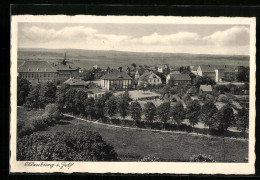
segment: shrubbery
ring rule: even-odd
[[[80,129],[76,131],[57,132],[53,135],[48,134],[46,135],[35,133],[28,136],[24,136],[23,138],[18,138],[17,147],[17,159],[21,161],[84,161],[115,161],[119,160],[118,156],[113,147],[107,144],[98,133],[94,133],[89,131],[85,131]]]

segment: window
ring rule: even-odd
[[[46,73],[44,73],[44,77],[46,77]]]

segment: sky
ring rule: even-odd
[[[241,55],[249,55],[250,49],[249,45],[250,39],[250,29],[249,25],[245,25],[197,24],[128,24],[126,23],[122,24],[116,23],[87,23],[83,24],[73,23],[19,23],[18,28],[18,48],[37,48],[60,49],[68,48],[75,49],[100,50],[135,51],[133,52],[156,52],[179,53],[210,54]]]

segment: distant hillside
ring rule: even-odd
[[[81,61],[80,64],[84,64],[86,67],[90,66],[97,65],[101,67],[108,67],[106,66],[115,67],[129,65],[133,63],[144,65],[154,65],[164,63],[170,64],[172,66],[182,66],[202,64],[212,64],[231,65],[238,66],[240,65],[245,66],[249,66],[249,56],[239,55],[218,55],[196,54],[174,53],[138,52],[112,51],[91,50],[69,49],[29,49],[20,48],[18,51],[18,60],[56,60],[63,59],[65,51],[68,59],[74,61]]]

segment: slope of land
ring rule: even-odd
[[[90,67],[97,65],[101,67],[105,67],[109,66],[114,67],[129,65],[135,63],[141,65],[153,65],[165,63],[174,66],[183,66],[205,64],[224,65],[245,66],[249,66],[249,56],[239,55],[218,55],[196,54],[174,53],[136,52],[114,51],[88,50],[70,49],[22,49],[18,49],[18,60],[59,60],[63,59],[65,51],[67,55],[67,59],[74,61],[78,61],[79,65]]]

